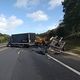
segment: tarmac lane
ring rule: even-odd
[[[79,66],[80,62],[80,59],[76,57],[69,55],[51,55],[46,53],[45,55],[39,50],[41,49],[35,48],[36,49],[32,48],[11,48],[10,47],[6,48],[0,49],[0,80],[80,80],[80,74],[79,76],[80,72],[79,74],[80,64]],[[78,67],[75,67],[76,66]]]

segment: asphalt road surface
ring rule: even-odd
[[[48,55],[46,52],[46,55],[44,55],[40,52],[39,52],[38,48],[6,48],[2,49],[1,47],[0,52],[0,80],[80,80],[80,57],[77,57],[65,54],[55,55]]]

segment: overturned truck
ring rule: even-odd
[[[63,41],[63,37],[59,38],[58,37],[58,36],[54,37],[51,37],[50,39],[50,43],[48,49],[49,53],[51,50],[51,52],[56,53],[62,53],[64,51],[65,41]]]

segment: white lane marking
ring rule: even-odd
[[[51,56],[47,54],[47,56],[55,61],[68,69],[72,71],[78,75],[80,76],[80,72],[67,65],[53,57],[51,57]]]
[[[18,53],[19,55],[21,51],[18,51]]]
[[[23,50],[19,50],[18,53],[19,55],[22,51],[23,53]]]
[[[7,47],[5,48],[0,49],[0,52],[5,50],[8,49]]]

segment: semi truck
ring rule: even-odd
[[[15,34],[11,35],[11,37],[10,38],[7,46],[14,47],[28,47],[32,45],[34,45],[35,41],[35,33],[25,33],[21,34]]]

